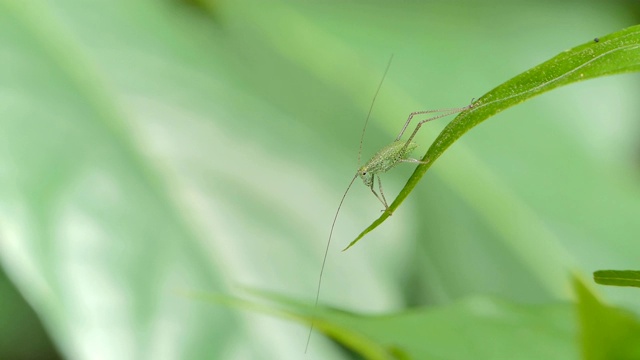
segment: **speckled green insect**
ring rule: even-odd
[[[385,198],[380,179],[379,174],[386,172],[402,162],[425,163],[409,157],[410,153],[418,146],[415,142],[395,141],[386,146],[379,151],[365,164],[359,168],[357,174],[362,180],[366,186],[370,188],[373,193],[382,203],[385,207],[385,210],[389,208]],[[374,189],[374,181],[377,176],[380,194],[376,193]]]
[[[411,152],[418,146],[413,140],[420,128],[424,123],[445,117],[472,108],[473,104],[460,108],[419,111],[411,113],[407,119],[402,129],[394,141],[377,152],[372,158],[359,168],[349,184],[342,197],[334,217],[331,228],[324,255],[318,282],[314,308],[317,307],[319,298],[323,274],[334,228],[339,212],[349,190],[357,177],[360,177],[365,184],[385,207],[384,211],[388,211],[389,207],[385,199],[380,178],[380,174],[388,171],[401,163],[405,163],[426,164],[426,162],[416,159],[410,157]],[[400,140],[414,116],[429,113],[442,113],[438,115],[419,121],[414,130],[407,140]],[[374,96],[363,130],[360,142],[360,148],[358,154],[358,161],[360,164],[360,157],[364,135],[373,105],[389,68],[392,59],[390,59],[382,79]],[[314,320],[312,316],[310,329],[305,349],[306,354],[314,325]],[[374,186],[376,177],[378,181],[379,194],[375,191]]]
[[[425,164],[426,162],[409,157],[410,154],[418,145],[412,141],[420,128],[424,123],[457,113],[469,109],[472,105],[460,108],[432,110],[414,112],[410,114],[401,131],[394,141],[377,152],[369,161],[359,168],[357,174],[353,177],[359,176],[363,181],[366,186],[370,188],[373,193],[381,202],[384,206],[388,211],[388,205],[384,196],[380,179],[379,174],[386,172],[403,162],[408,163]],[[406,129],[414,116],[427,113],[443,113],[443,114],[425,119],[419,122],[410,137],[406,140],[400,140]],[[380,195],[374,189],[374,181],[377,176]],[[351,182],[345,193],[350,189]],[[338,211],[341,209],[339,205]]]

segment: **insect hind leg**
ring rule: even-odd
[[[412,112],[407,119],[402,129],[398,135],[395,140],[398,141],[403,135],[414,116],[422,114],[437,113],[447,113],[448,115],[458,113],[468,109],[472,106],[470,104],[469,106],[458,108],[450,108],[444,109],[428,110]],[[435,117],[436,119],[441,117]],[[472,102],[473,104],[473,99]]]

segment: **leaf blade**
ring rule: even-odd
[[[640,26],[633,26],[622,30],[577,46],[561,53],[547,61],[524,72],[498,86],[478,99],[471,109],[461,113],[443,129],[421,160],[429,163],[417,167],[397,197],[385,212],[354,239],[343,251],[349,249],[367,234],[384,222],[400,205],[404,201],[434,162],[438,158],[456,141],[468,131],[485,120],[498,113],[552,89],[576,82],[608,75],[640,71]]]
[[[602,285],[623,286],[636,287],[640,287],[640,271],[634,270],[601,270],[594,272],[594,278],[595,282]]]
[[[518,304],[496,298],[475,296],[444,306],[415,308],[398,312],[379,314],[368,314],[356,313],[342,309],[321,306],[317,308],[281,295],[256,289],[244,288],[246,295],[253,297],[248,301],[245,296],[202,296],[205,300],[210,299],[223,305],[264,313],[307,324],[313,319],[318,330],[346,347],[368,359],[456,359],[479,358],[483,359],[502,358],[535,359],[573,359],[578,357],[577,348],[574,343],[576,328],[573,305],[561,302],[543,306]],[[518,326],[519,331],[513,331],[514,324]]]

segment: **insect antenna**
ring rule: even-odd
[[[333,220],[325,250],[318,280],[317,289],[314,305],[314,310],[311,319],[311,323],[305,347],[305,353],[306,355],[310,342],[311,336],[313,332],[319,298],[322,280],[332,236],[339,212],[349,190],[358,176],[358,172],[356,172],[345,191],[341,199]],[[360,166],[362,146],[367,125],[376,99],[393,60],[393,53],[390,57],[382,78],[376,90],[367,115],[360,140],[358,155],[358,166]]]
[[[322,262],[320,274],[318,279],[317,290],[314,305],[314,312],[311,320],[311,324],[305,347],[305,354],[306,354],[310,341],[314,326],[314,323],[316,315],[316,311],[319,299],[320,291],[322,280],[323,274],[332,237],[332,235],[339,212],[348,192],[350,188],[353,184],[358,175],[357,171],[356,173],[350,182],[342,197],[334,217],[331,227],[330,232]]]
[[[361,158],[362,147],[367,125],[376,99],[387,74],[393,59],[393,53],[389,59],[385,70],[382,78],[378,86],[372,101],[369,109],[362,132],[359,145],[358,158],[358,166],[360,166]]]

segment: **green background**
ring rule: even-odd
[[[191,291],[233,293],[240,285],[266,289],[311,303],[330,224],[337,204],[357,165],[358,142],[366,113],[389,56],[395,58],[376,103],[364,142],[363,159],[393,139],[411,111],[463,106],[500,83],[570,47],[639,22],[640,6],[636,1],[248,1],[148,1],[0,0],[0,261],[6,275],[0,281],[0,358],[17,359],[54,357],[47,335],[64,359],[300,359],[308,328],[286,321],[190,298]],[[592,80],[556,90],[498,115],[461,138],[435,165],[394,216],[346,253],[338,252],[380,213],[380,202],[363,186],[356,182],[340,214],[324,278],[321,302],[356,312],[393,312],[417,305],[445,309],[484,295],[527,306],[555,304],[572,299],[569,270],[586,277],[602,268],[639,269],[640,204],[638,74]],[[350,354],[316,334],[306,359],[350,359]],[[606,301],[640,311],[640,302],[632,289],[596,288]],[[388,199],[394,197],[414,167],[402,165],[382,177]],[[416,156],[424,152],[447,120],[426,125],[418,136]],[[578,351],[569,347],[563,358],[575,358]],[[453,335],[441,342],[456,344]]]

